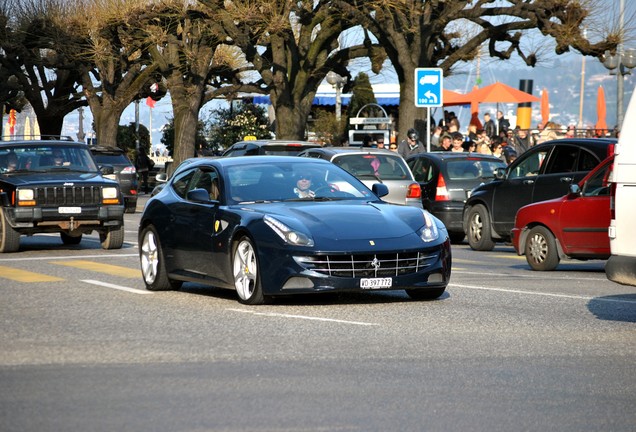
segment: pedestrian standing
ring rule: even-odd
[[[137,153],[136,162],[136,169],[140,177],[141,177],[142,189],[145,194],[149,193],[148,179],[149,171],[154,164],[148,156],[144,148],[140,147]]]
[[[426,150],[423,144],[419,139],[419,135],[415,129],[412,128],[407,131],[407,135],[405,140],[402,140],[398,146],[398,153],[405,159],[414,154],[422,153],[426,151]]]

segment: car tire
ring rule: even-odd
[[[553,271],[558,265],[560,260],[558,252],[555,238],[551,231],[543,226],[536,226],[530,230],[526,238],[525,247],[525,254],[527,262],[533,270],[540,271]]]
[[[434,300],[442,296],[445,291],[445,288],[432,288],[426,289],[407,289],[406,292],[409,297],[414,300]]]
[[[489,251],[493,250],[495,244],[491,237],[491,229],[490,220],[487,209],[482,204],[478,204],[470,208],[468,215],[467,231],[468,243],[473,250],[482,251]]]
[[[125,226],[121,225],[118,227],[110,230],[105,233],[101,233],[99,234],[101,245],[103,249],[119,249],[122,247],[124,239],[124,227]]]
[[[82,234],[76,235],[75,236],[67,234],[68,233],[61,232],[60,235],[63,244],[66,245],[76,245],[80,243],[82,239]]]
[[[235,287],[241,303],[249,305],[259,305],[265,303],[259,271],[258,259],[256,251],[251,240],[247,237],[242,237],[235,245],[233,253],[232,268],[234,279]]]
[[[181,288],[182,282],[171,280],[168,276],[165,264],[165,260],[158,235],[154,227],[150,225],[143,229],[140,239],[141,239],[139,251],[142,276],[147,289],[151,291],[158,291],[175,290]]]
[[[455,232],[451,232],[450,234],[449,232],[449,238],[452,244],[457,244],[462,243],[465,237],[465,235],[462,231],[462,233]]]
[[[5,215],[4,211],[0,210],[0,253],[8,253],[15,252],[19,250],[20,242],[20,234],[15,230],[11,227]]]

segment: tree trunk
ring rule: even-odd
[[[46,138],[46,136],[52,137],[56,137],[61,136],[62,133],[64,116],[57,111],[53,112],[48,110],[43,112],[36,112],[36,117],[40,131],[40,136]],[[74,140],[78,137],[72,137]]]
[[[400,87],[400,99],[399,114],[398,135],[397,139],[398,143],[405,138],[408,129],[415,127],[418,120],[426,120],[427,116],[427,108],[419,108],[415,106],[415,69],[408,65],[402,65],[404,68],[404,77]],[[418,130],[422,143],[426,144],[425,130]]]
[[[280,106],[276,108],[276,139],[303,140],[306,138],[306,119],[308,118],[309,112],[303,112],[304,110],[287,106]]]

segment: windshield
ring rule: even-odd
[[[361,153],[359,154],[353,154],[338,156],[334,158],[333,163],[339,166],[358,178],[363,179],[369,179],[378,178],[382,180],[413,180],[405,162],[399,155],[385,154],[371,154]]]
[[[14,172],[18,173],[31,172],[45,172],[68,171],[93,172],[98,170],[87,148],[76,145],[52,145],[27,143],[22,145],[4,146],[0,147],[0,173],[7,174]]]
[[[307,162],[299,163],[288,163],[266,164],[261,162],[253,164],[227,167],[229,203],[238,203],[272,201],[307,200],[328,200],[351,199],[363,200],[376,199],[372,192],[358,180],[332,164]]]

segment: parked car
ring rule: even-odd
[[[403,158],[398,154],[389,150],[365,147],[320,147],[306,150],[298,155],[302,157],[314,158],[327,160],[351,173],[369,187],[373,184],[379,182],[385,184],[389,190],[389,194],[382,199],[393,204],[407,205],[422,208],[421,189]]]
[[[610,156],[585,177],[581,182],[570,186],[570,193],[560,198],[535,203],[523,207],[517,212],[515,226],[512,231],[512,243],[517,253],[524,256],[532,269],[542,271],[554,270],[562,259],[568,258],[581,260],[598,259],[607,259],[610,255],[610,245],[607,233],[610,222],[610,182],[614,157]]]
[[[433,299],[442,295],[449,281],[451,269],[450,243],[445,227],[439,220],[422,209],[385,203],[379,198],[389,192],[385,184],[374,184],[372,190],[341,168],[322,160],[294,157],[255,156],[244,158],[196,159],[190,163],[180,165],[161,192],[146,203],[139,225],[140,262],[144,283],[149,290],[177,289],[185,280],[237,290],[240,303],[259,304],[276,295],[346,291],[405,290],[413,299]],[[300,194],[297,189],[307,190],[307,182],[311,176],[310,193]]]
[[[134,165],[123,150],[117,147],[95,146],[89,146],[91,153],[99,166],[104,165],[112,165],[115,173],[106,175],[103,177],[118,181],[121,192],[124,198],[125,212],[135,214],[138,196],[138,185],[136,169]]]
[[[517,211],[523,206],[531,203],[559,197],[567,193],[571,184],[579,182],[604,159],[612,154],[616,140],[612,138],[598,138],[594,139],[574,138],[549,141],[532,147],[521,155],[504,170],[497,170],[496,180],[480,186],[473,190],[464,207],[463,217],[464,229],[472,249],[482,251],[493,250],[496,241],[509,241]]]
[[[272,155],[295,156],[302,151],[306,149],[320,147],[320,145],[312,142],[288,140],[249,140],[235,143],[223,152],[222,157],[244,156],[263,155]]]
[[[636,238],[636,103],[636,93],[633,93],[623,123],[615,157],[612,183],[610,189],[610,208],[611,218],[608,233],[610,243],[611,255],[605,267],[605,271],[608,279],[621,284],[636,286],[636,248],[633,243]]]
[[[59,233],[63,244],[79,244],[83,235],[96,231],[104,249],[120,249],[124,239],[123,199],[117,182],[102,177],[114,173],[113,165],[104,165],[99,169],[85,144],[71,141],[55,140],[31,140],[0,141],[0,253],[19,251],[21,236],[42,233]]]
[[[465,202],[470,196],[473,189],[478,186],[495,178],[495,171],[500,168],[505,169],[506,163],[497,157],[477,153],[441,152],[433,152],[429,153],[419,153],[408,158],[407,162],[415,178],[419,183],[422,190],[422,206],[443,222],[447,228],[452,243],[460,243],[465,238],[462,216]]]

